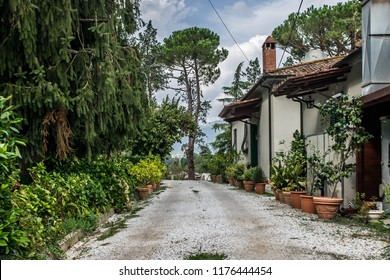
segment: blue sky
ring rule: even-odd
[[[208,0],[141,0],[141,13],[144,21],[151,20],[158,33],[157,37],[161,41],[175,31],[194,26],[209,28],[220,36],[221,46],[229,50],[229,56],[224,62],[220,64],[221,76],[215,84],[203,89],[204,98],[212,101],[212,108],[209,113],[208,122],[219,121],[218,115],[224,105],[216,99],[223,97],[222,87],[230,85],[236,68],[239,63],[246,60],[237,46],[214,11]],[[210,0],[249,60],[259,58],[262,64],[261,47],[266,37],[292,13],[298,10],[300,0]],[[340,0],[304,0],[301,11],[303,11],[312,5],[318,7],[325,5],[334,5],[340,2],[348,2]],[[167,92],[161,92],[156,95],[160,100],[167,95]],[[278,49],[277,54],[279,61],[283,51]],[[213,141],[211,134],[208,141]],[[246,61],[243,68],[247,66]]]

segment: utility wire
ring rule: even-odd
[[[228,32],[235,43],[239,49],[240,51],[248,62],[249,64],[249,60],[241,48],[238,43],[235,39],[234,37],[227,26],[224,22],[223,20],[214,6],[211,0],[209,0],[209,2],[212,7],[222,23]]]

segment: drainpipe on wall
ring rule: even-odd
[[[269,127],[269,164],[270,168],[269,169],[269,177],[271,177],[272,158],[272,116],[271,112],[272,108],[271,99],[272,94],[271,91],[271,87],[267,85],[261,85],[268,90],[268,103],[269,117],[268,115]]]
[[[291,99],[295,102],[299,102],[300,104],[300,134],[303,135],[303,103],[302,105],[303,101],[301,99],[293,98]]]

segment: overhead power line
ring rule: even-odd
[[[212,7],[222,23],[228,32],[235,43],[239,49],[240,51],[248,62],[249,64],[249,60],[245,54],[236,40],[225,23],[224,22],[223,20],[214,6],[211,0],[209,0],[209,2]]]

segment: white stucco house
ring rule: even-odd
[[[269,177],[271,160],[278,148],[279,140],[285,140],[288,144],[292,139],[293,131],[298,130],[306,136],[308,142],[323,150],[327,147],[329,139],[320,123],[319,105],[324,103],[328,99],[343,94],[359,97],[364,103],[363,125],[373,137],[361,150],[354,160],[357,164],[357,172],[343,182],[338,188],[338,196],[344,198],[344,206],[346,207],[357,191],[365,193],[367,199],[374,196],[380,199],[385,199],[384,191],[386,184],[390,184],[390,20],[390,1],[382,1],[364,0],[362,4],[362,46],[353,51],[346,56],[316,59],[288,67],[276,68],[276,42],[269,36],[262,47],[264,73],[242,99],[235,103],[225,106],[219,116],[232,124],[233,132],[232,139],[237,139],[240,146],[240,139],[244,139],[244,124],[250,125],[251,129],[247,131],[248,151],[247,162],[253,165],[257,162]]]

